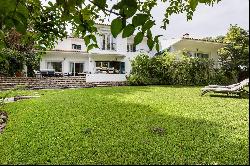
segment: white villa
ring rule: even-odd
[[[52,69],[56,72],[54,73],[64,76],[75,76],[86,75],[86,82],[95,82],[118,81],[126,81],[126,76],[128,76],[131,70],[130,60],[132,59],[141,52],[146,53],[151,56],[155,55],[156,51],[149,51],[146,38],[143,39],[142,43],[135,46],[133,43],[134,40],[133,37],[126,38],[122,38],[121,34],[118,35],[117,38],[113,38],[110,29],[110,25],[98,24],[96,25],[98,32],[102,35],[96,35],[96,37],[99,48],[94,48],[88,52],[83,39],[75,38],[68,38],[58,42],[58,43],[53,50],[47,51],[46,55],[43,56],[40,65],[40,71]]]
[[[146,38],[143,39],[142,43],[135,46],[133,43],[133,36],[128,38],[122,38],[121,34],[116,37],[118,38],[113,38],[110,29],[110,25],[98,24],[96,26],[100,35],[96,35],[97,42],[99,47],[91,50],[88,53],[83,39],[68,37],[68,38],[58,42],[54,49],[46,52],[40,63],[40,71],[46,71],[53,70],[56,75],[67,76],[77,76],[86,75],[86,82],[96,82],[119,81],[126,81],[126,77],[131,73],[131,60],[141,52],[146,53],[150,56],[154,56],[156,52],[155,50],[149,51]],[[161,40],[161,51],[166,49],[171,52],[185,49],[192,57],[211,58],[218,62],[217,50],[223,46],[223,43],[210,42],[202,40],[190,38],[186,35],[179,39]],[[216,67],[218,67],[218,63],[216,63]]]
[[[180,51],[184,51],[185,50],[190,56],[191,57],[205,58],[209,58],[213,60],[216,68],[220,67],[219,65],[219,61],[218,50],[226,45],[222,43],[209,41],[200,39],[190,38],[188,33],[187,35],[187,33],[180,38],[175,38],[167,40],[162,40],[161,43],[161,49],[163,50],[167,50],[170,52]]]

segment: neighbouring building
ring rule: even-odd
[[[143,39],[142,43],[135,46],[133,42],[134,40],[134,36],[127,38],[122,38],[122,34],[120,34],[115,38],[113,38],[110,29],[110,25],[100,24],[96,25],[99,35],[96,35],[97,43],[99,47],[93,49],[88,52],[83,39],[69,37],[57,43],[54,49],[47,51],[43,57],[40,63],[40,70],[46,70],[51,69],[55,71],[55,73],[64,76],[73,76],[86,75],[86,82],[95,82],[118,81],[125,81],[131,70],[131,65],[130,61],[137,55],[142,52],[154,56],[156,52],[155,50],[149,51],[146,38]]]
[[[219,61],[218,50],[226,45],[222,43],[209,41],[200,39],[190,38],[188,33],[182,36],[184,37],[171,39],[161,41],[161,45],[162,51],[164,50],[168,50],[169,52],[184,51],[188,53],[190,57],[207,58],[209,58],[213,60],[215,64],[216,69],[217,68],[221,65],[219,65]]]

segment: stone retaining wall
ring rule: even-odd
[[[119,86],[126,85],[126,82],[98,82],[86,83],[86,77],[84,76],[73,76],[69,77],[44,77],[40,78],[28,77],[0,77],[0,90],[5,90],[14,88],[18,86],[29,89],[47,89],[66,88],[78,88],[91,87],[110,86]]]

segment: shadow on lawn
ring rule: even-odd
[[[110,160],[106,161],[99,157],[100,151],[96,150],[87,152],[95,156],[96,163],[101,164],[159,164],[239,164],[246,163],[248,159],[247,154],[247,145],[240,142],[235,143],[230,140],[230,136],[225,133],[225,131],[220,124],[215,123],[201,119],[195,119],[179,116],[169,115],[161,113],[157,110],[146,104],[142,104],[131,102],[122,102],[115,98],[125,95],[137,92],[146,92],[153,93],[148,87],[131,87],[128,89],[119,89],[113,90],[109,93],[103,93],[99,98],[91,100],[96,103],[96,107],[102,108],[103,104],[108,105],[108,108],[114,108],[111,112],[99,112],[104,110],[100,109],[95,116],[98,117],[106,117],[101,122],[99,118],[93,121],[92,126],[99,126],[99,129],[93,130],[91,139],[93,139],[93,145],[101,149],[101,152],[106,154]],[[98,142],[100,138],[100,128],[104,128],[108,130],[104,132],[101,138],[105,137],[108,139],[101,143],[108,145],[106,148],[101,148],[103,145],[98,146]],[[152,131],[152,129],[164,130],[161,133]],[[105,103],[99,103],[100,99]],[[99,89],[99,91],[103,91],[105,89]]]
[[[245,164],[249,161],[247,144],[240,142],[233,142],[220,124],[200,119],[194,119],[185,117],[163,114],[148,105],[131,103],[127,102],[125,103],[117,100],[116,102],[107,102],[110,107],[117,108],[114,113],[109,116],[109,125],[113,127],[115,132],[122,132],[114,139],[108,141],[120,142],[116,148],[104,152],[110,156],[115,156],[112,163],[124,164],[119,161],[126,160],[126,164]],[[147,92],[151,91],[146,87],[141,87],[136,89],[122,90],[123,94],[131,94],[138,91]],[[116,92],[108,93],[104,94],[107,96],[113,96],[115,101],[116,93],[121,93],[120,90]],[[158,129],[164,132],[153,132],[152,129]],[[108,133],[113,136],[116,135],[112,130]],[[118,156],[127,156],[122,159]],[[129,142],[124,144],[124,139]],[[115,151],[120,148],[120,153]],[[133,159],[128,159],[133,155]],[[103,124],[99,126],[106,126]],[[116,125],[118,122],[119,126]]]
[[[245,94],[242,96],[241,97],[237,95],[226,95],[220,94],[222,95],[214,94],[210,94],[210,97],[214,97],[225,98],[241,99],[249,99],[249,95],[247,94]]]
[[[0,135],[1,158],[0,163],[15,164],[123,164],[247,164],[249,159],[248,156],[248,146],[240,141],[236,142],[232,142],[226,133],[228,129],[223,128],[219,124],[201,119],[194,119],[180,116],[163,114],[149,105],[129,102],[121,102],[115,98],[123,94],[131,94],[137,91],[150,92],[146,87],[139,87],[126,89],[114,88],[111,92],[107,91],[108,88],[98,89],[89,89],[77,91],[67,91],[49,96],[47,100],[52,103],[56,101],[68,105],[72,104],[69,99],[74,100],[74,105],[65,109],[60,105],[53,105],[53,111],[47,111],[40,107],[36,107],[36,102],[17,111],[27,113],[24,115],[12,113],[10,123],[3,135]],[[89,91],[101,94],[98,96],[86,96],[89,98],[84,101],[85,94]],[[152,128],[159,128],[165,131],[162,133],[152,132]],[[90,101],[95,104],[86,106],[86,101]],[[38,109],[35,111],[25,112],[26,109]],[[67,98],[59,97],[66,92]],[[80,119],[84,116],[84,120]],[[25,130],[27,128],[31,130]]]
[[[136,104],[127,104],[119,103],[119,107],[124,107],[124,109],[116,109],[117,112],[109,118],[109,124],[103,124],[99,126],[109,128],[111,124],[112,128],[108,133],[113,136],[117,136],[108,140],[112,142],[111,144],[116,144],[116,146],[111,146],[104,151],[112,160],[111,164],[123,164],[122,160],[127,164],[246,164],[248,160],[247,148],[247,144],[242,144],[241,142],[235,143],[231,142],[225,133],[221,133],[223,127],[218,124],[203,120],[193,119],[182,117],[172,116],[161,114],[157,114],[157,110],[153,110],[148,106],[144,106]],[[151,129],[159,129],[164,132],[155,132]],[[124,113],[126,111],[124,118],[121,118],[120,114]],[[133,111],[133,108],[138,108],[137,111]],[[138,110],[141,111],[138,115]],[[107,162],[101,164],[107,164]]]
[[[148,87],[159,87],[174,88],[193,88],[197,87],[202,88],[202,86],[190,85],[148,85]]]

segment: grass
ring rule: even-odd
[[[25,96],[26,95],[34,95],[39,94],[39,91],[37,90],[7,90],[5,91],[0,91],[0,99],[5,98],[3,97],[9,98],[7,97],[12,97],[21,95]],[[47,89],[46,91],[48,91]]]
[[[9,121],[4,131],[0,136],[0,164],[249,164],[249,158],[249,134],[249,108],[249,100],[245,99],[222,97],[205,95],[204,97],[200,97],[200,87],[145,86],[147,87],[119,87],[66,90],[43,90],[37,91],[42,97],[5,104],[4,108],[9,114]],[[161,133],[156,131],[156,129],[162,129]],[[29,94],[34,92],[29,91],[24,93]]]

